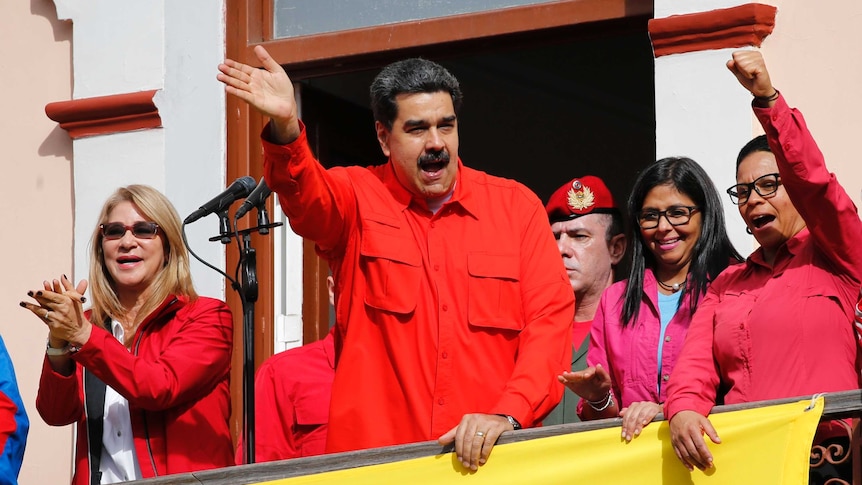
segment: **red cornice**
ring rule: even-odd
[[[757,3],[750,3],[735,7],[692,14],[676,15],[664,18],[650,20],[648,26],[655,57],[687,52],[748,46],[760,46],[764,38],[772,32],[775,22],[776,7]]]
[[[75,139],[90,136],[161,127],[161,121],[158,110],[153,101],[156,90],[79,99],[50,103],[44,109],[50,119],[59,123],[60,127],[68,131],[70,138]]]

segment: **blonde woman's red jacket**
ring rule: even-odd
[[[233,327],[230,311],[223,301],[202,297],[190,302],[186,297],[170,296],[140,324],[129,350],[108,331],[95,325],[89,339],[73,357],[76,368],[75,373],[67,377],[53,371],[47,356],[44,361],[36,403],[38,411],[47,424],[57,426],[77,423],[77,441],[73,485],[99,484],[99,462],[101,456],[105,386],[109,385],[128,400],[135,447],[143,478],[147,478],[229,466],[233,464],[232,444],[229,430],[230,402],[229,380]]]

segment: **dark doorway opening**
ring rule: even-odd
[[[459,121],[461,158],[468,166],[525,183],[545,202],[556,188],[573,177],[588,174],[598,175],[606,181],[620,204],[624,202],[638,170],[655,159],[654,60],[644,21],[640,27],[594,32],[587,36],[539,42],[505,43],[505,49],[466,49],[453,56],[452,49],[429,48],[426,52],[403,53],[375,63],[374,67],[352,72],[309,78],[302,80],[302,116],[307,125],[312,147],[325,165],[375,164],[386,162],[376,142],[371,113],[368,107],[368,86],[383,64],[409,55],[426,57],[441,63],[459,79],[464,93],[464,104]]]

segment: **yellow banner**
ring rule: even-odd
[[[723,442],[717,446],[706,439],[714,457],[714,469],[688,471],[677,458],[672,448],[667,421],[649,424],[638,438],[627,444],[620,438],[620,427],[564,435],[496,446],[487,463],[476,472],[465,471],[452,453],[397,462],[266,482],[259,485],[332,484],[368,485],[386,483],[400,483],[413,485],[452,483],[489,484],[537,484],[684,484],[737,485],[753,483],[804,485],[808,483],[809,455],[815,431],[823,410],[824,401],[822,397],[814,401],[807,401],[713,415],[709,417]]]

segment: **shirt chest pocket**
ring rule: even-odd
[[[328,421],[331,387],[330,383],[315,383],[312,385],[307,385],[303,387],[296,397],[295,403],[296,423],[300,426],[314,427],[326,424]]]
[[[326,426],[328,422],[330,395],[330,386],[321,383],[304,389],[299,394],[295,403],[296,435],[300,456],[309,456],[322,453],[325,448]]]
[[[751,313],[757,300],[756,295],[750,292],[742,291],[727,291],[720,296],[720,303],[716,305],[713,323],[714,327],[714,335],[713,340],[714,352],[719,361],[729,362],[737,360],[744,354],[750,354],[750,332],[748,327],[751,321]]]
[[[376,309],[399,314],[407,314],[415,311],[421,276],[421,259],[415,241],[409,238],[401,237],[399,233],[387,234],[374,231],[366,231],[363,235],[360,250],[360,268],[365,278],[365,304]]]
[[[499,255],[475,253],[468,255],[467,265],[468,269],[468,315],[469,325],[519,331],[524,328],[524,318],[522,310],[521,290],[519,281],[520,261],[516,255]]]

